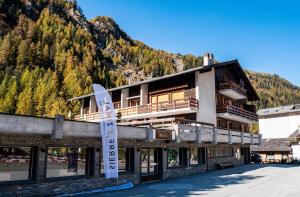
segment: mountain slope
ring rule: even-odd
[[[52,116],[57,113],[67,115],[69,111],[75,112],[79,110],[79,102],[70,103],[65,101],[73,97],[91,92],[91,83],[99,83],[109,88],[125,84],[131,81],[135,81],[177,72],[188,67],[202,66],[202,58],[189,55],[184,56],[150,48],[141,42],[133,40],[109,17],[98,17],[88,22],[75,1],[53,0],[0,0],[0,24],[1,28],[0,37],[0,112],[45,116]]]
[[[267,108],[298,103],[300,103],[300,87],[294,85],[287,80],[282,78],[277,75],[273,74],[260,73],[251,71],[246,71],[246,73],[252,83],[254,87],[257,91],[259,96],[260,96],[260,102],[257,104],[258,108]]]

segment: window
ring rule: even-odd
[[[167,151],[168,168],[169,167],[174,167],[183,166],[187,166],[188,161],[187,160],[187,148],[168,148]]]
[[[198,165],[199,163],[199,149],[197,148],[190,148],[189,152],[190,164],[191,165]]]
[[[31,172],[31,164],[32,160],[31,157],[33,149],[34,148],[28,147],[0,147],[0,181],[8,181],[27,180],[31,178],[30,170]]]
[[[132,172],[134,171],[134,161],[135,163],[134,154],[134,148],[118,148],[118,167],[119,173]],[[101,164],[101,173],[103,174],[105,173],[104,168],[103,159],[102,157]]]
[[[128,100],[129,104],[129,107],[132,107],[140,105],[140,98],[133,98]]]
[[[48,147],[47,154],[47,169],[46,176],[47,178],[58,177],[68,176],[85,175],[86,173],[86,148],[60,147]]]

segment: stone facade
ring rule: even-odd
[[[244,157],[237,155],[237,150],[241,148],[241,146],[237,144],[233,145],[219,144],[203,144],[184,142],[179,143],[160,140],[149,142],[146,140],[129,140],[119,139],[119,148],[133,148],[134,152],[134,171],[126,173],[121,173],[118,180],[106,179],[100,171],[101,147],[101,141],[96,138],[79,138],[71,137],[60,139],[52,139],[48,136],[42,136],[26,135],[22,136],[18,135],[0,135],[0,142],[1,146],[32,146],[37,147],[37,162],[35,170],[36,174],[34,180],[9,182],[0,182],[0,196],[38,196],[53,195],[77,192],[117,185],[127,182],[129,180],[138,185],[141,181],[141,166],[140,149],[145,148],[160,148],[162,151],[162,174],[159,180],[163,180],[175,177],[204,173],[210,170],[216,169],[216,164],[220,162],[231,162],[235,165],[240,165],[244,163]],[[95,149],[93,171],[92,175],[77,176],[53,178],[46,178],[47,157],[46,152],[48,146],[94,147]],[[168,168],[167,153],[167,148],[172,147],[182,148],[199,147],[203,147],[207,148],[212,147],[223,147],[233,147],[234,153],[234,157],[207,158],[206,164],[172,168]]]

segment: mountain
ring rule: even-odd
[[[0,112],[51,117],[58,113],[68,116],[69,112],[75,113],[79,112],[79,102],[67,102],[67,99],[84,94],[91,93],[91,83],[99,83],[108,88],[122,85],[132,82],[174,73],[194,67],[202,66],[203,60],[201,56],[174,54],[152,48],[139,41],[131,39],[110,17],[99,16],[91,20],[86,19],[76,1],[54,0],[0,0]],[[287,86],[283,96],[290,97],[289,86]],[[280,104],[288,100],[281,100],[277,102],[277,97],[274,97],[275,103]],[[262,88],[260,92],[263,96],[266,89]],[[260,83],[260,76],[255,85]],[[266,107],[272,103],[268,101]],[[256,79],[253,74],[252,81]]]
[[[300,103],[300,87],[294,85],[286,79],[282,78],[275,74],[269,74],[256,72],[247,70],[246,73],[252,84],[257,91],[259,96],[260,96],[260,100],[258,104],[257,102],[257,107],[261,109],[262,108],[267,108],[280,106],[285,105]]]
[[[99,83],[108,88],[122,85],[127,83],[173,73],[189,68],[202,65],[202,58],[189,55],[172,54],[161,50],[156,50],[138,41],[131,39],[110,17],[97,17],[89,21],[85,17],[75,1],[55,0],[0,0],[0,112],[44,116],[52,116],[58,113],[67,115],[69,111],[75,112],[79,110],[79,103],[65,101],[68,99],[80,95],[91,93],[91,83]]]

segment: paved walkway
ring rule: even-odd
[[[172,179],[166,181],[139,185],[131,189],[123,191],[105,193],[89,195],[88,197],[107,196],[112,197],[123,196],[139,197],[156,196],[165,197],[186,196],[233,197],[257,197],[261,196],[266,197],[272,196],[281,197],[292,197],[300,196],[300,167],[289,165],[253,165],[255,164],[228,169],[215,171],[205,174]]]

